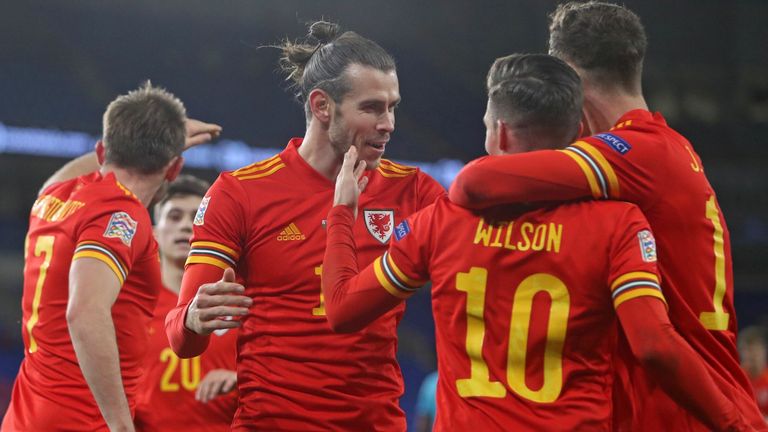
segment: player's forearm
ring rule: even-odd
[[[67,315],[69,330],[80,368],[106,422],[112,431],[129,431],[133,429],[130,411],[123,385],[114,326],[110,309],[104,310],[85,310]]]
[[[68,180],[97,170],[99,167],[98,161],[95,152],[90,152],[68,162],[58,170],[50,177],[46,181],[41,188],[40,192],[52,184]]]
[[[592,193],[583,173],[572,159],[561,152],[550,150],[543,150],[521,154],[483,157],[469,163],[460,171],[450,188],[449,195],[450,200],[462,206],[470,208],[485,208],[497,205],[533,202],[564,201],[591,197]]]
[[[731,431],[750,430],[735,406],[715,383],[705,367],[702,360],[676,331],[667,318],[663,303],[653,298],[631,300],[626,304],[619,307],[618,311],[621,322],[633,353],[638,359],[651,377],[660,384],[673,399],[714,430]]]
[[[209,343],[210,336],[199,335],[186,328],[184,324],[186,316],[187,304],[181,304],[170,311],[166,317],[165,324],[166,333],[170,345],[173,351],[181,358],[191,358],[202,354],[206,349]]]
[[[353,232],[354,217],[352,212],[347,206],[336,206],[330,212],[327,220],[328,238],[323,264],[322,289],[325,301],[325,308],[328,321],[333,330],[337,332],[354,332],[364,327],[399,303],[399,300],[386,293],[377,283],[370,266],[358,274],[357,254]]]

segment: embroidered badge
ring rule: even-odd
[[[130,217],[126,212],[116,212],[112,214],[106,229],[103,235],[107,238],[119,238],[126,246],[130,246],[132,239],[137,231],[137,222]]]
[[[638,235],[642,257],[645,262],[657,262],[657,251],[656,246],[655,239],[653,235],[649,230],[643,230],[638,233]]]
[[[594,136],[607,144],[616,151],[622,155],[624,155],[632,149],[631,145],[626,141],[616,135],[608,133],[602,133],[594,135]]]
[[[377,210],[364,210],[364,217],[367,230],[375,239],[384,244],[385,244],[390,240],[393,230],[394,210]]]
[[[396,240],[398,241],[402,239],[407,235],[409,234],[411,230],[407,220],[403,220],[402,222],[395,227],[395,232],[394,232]]]
[[[205,196],[202,200],[192,223],[197,226],[202,226],[204,223],[204,217],[210,200],[210,196]]]

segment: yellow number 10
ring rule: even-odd
[[[26,324],[26,328],[29,336],[29,353],[33,353],[37,351],[38,345],[33,335],[32,331],[39,320],[39,308],[41,300],[43,287],[52,258],[55,237],[51,236],[39,236],[35,243],[34,256],[37,257],[44,255],[43,262],[39,268],[39,273],[35,287],[32,303],[32,312]]]
[[[558,398],[562,388],[562,351],[565,338],[570,305],[569,293],[564,283],[553,275],[541,273],[526,277],[516,289],[511,313],[506,375],[509,387],[520,396],[532,401],[542,403],[554,402]],[[487,284],[487,269],[473,266],[468,273],[458,273],[456,279],[457,290],[467,293],[467,326],[466,349],[470,362],[470,378],[456,380],[457,390],[462,397],[485,397],[502,398],[506,396],[506,390],[500,382],[490,380],[490,373],[482,352],[485,333],[484,307]],[[545,346],[542,387],[535,390],[527,386],[525,376],[528,339],[533,299],[540,292],[545,292],[551,297],[550,315],[547,327],[547,338]]]
[[[713,241],[713,249],[715,260],[715,286],[713,298],[713,303],[714,311],[702,312],[699,317],[700,321],[706,329],[711,330],[723,331],[728,329],[729,318],[729,314],[723,311],[723,303],[727,288],[725,277],[725,260],[724,245],[723,228],[720,222],[718,209],[714,195],[708,199],[706,206],[706,216],[712,223],[714,228]]]

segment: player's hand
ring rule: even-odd
[[[237,381],[237,376],[235,371],[223,369],[214,369],[209,372],[200,382],[196,390],[195,399],[203,403],[206,403],[221,395],[228,393],[235,388]]]
[[[186,136],[184,150],[186,150],[190,148],[210,141],[218,137],[221,133],[222,127],[218,125],[210,123],[206,123],[195,119],[187,119],[185,123],[186,132]]]
[[[201,285],[196,295],[190,303],[188,307],[185,322],[185,326],[193,332],[202,335],[210,335],[214,330],[240,327],[240,320],[225,319],[230,316],[242,316],[247,314],[252,302],[251,298],[244,295],[244,286],[235,282],[235,273],[231,268],[227,268],[220,281]]]
[[[346,205],[352,209],[356,218],[359,197],[360,193],[364,190],[368,182],[368,177],[364,177],[363,174],[366,168],[366,161],[357,161],[357,149],[352,145],[345,155],[341,169],[336,180],[334,200],[334,206],[339,205]]]

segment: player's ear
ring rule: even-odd
[[[166,168],[165,180],[169,182],[173,181],[179,174],[183,166],[184,158],[181,156],[177,156],[171,160],[168,164]]]
[[[314,118],[316,118],[323,123],[328,123],[330,119],[333,102],[329,95],[324,91],[320,89],[313,89],[308,96],[308,104]]]
[[[97,158],[98,163],[99,165],[103,165],[105,160],[105,149],[104,144],[102,140],[98,140],[95,145],[95,151]]]
[[[501,153],[508,153],[510,146],[510,141],[514,139],[514,136],[512,136],[511,130],[505,122],[501,120],[497,120],[496,123],[497,133],[498,147]]]

